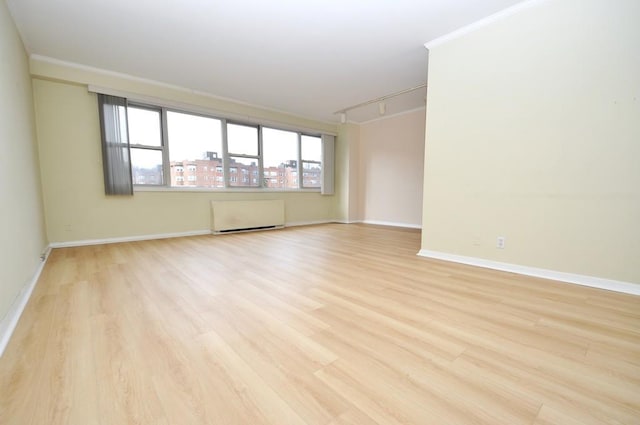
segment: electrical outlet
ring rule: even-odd
[[[504,249],[505,247],[505,237],[503,236],[499,236],[498,238],[497,236],[497,240],[496,247],[499,249]]]

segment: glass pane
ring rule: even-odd
[[[128,124],[130,143],[136,145],[156,146],[161,147],[161,114],[159,110],[153,110],[130,106],[127,108],[128,118]]]
[[[320,162],[322,155],[322,142],[320,137],[302,135],[301,140],[301,156],[302,160],[312,161],[316,161]]]
[[[263,161],[264,179],[265,187],[270,188],[287,188],[294,189],[299,187],[298,183],[297,166],[298,134],[294,132],[265,128],[263,128]]]
[[[321,164],[313,162],[302,161],[303,170],[303,187],[310,188],[321,187],[320,179],[321,173]]]
[[[132,173],[133,177],[133,183],[137,185],[163,185],[162,155],[162,151],[160,150],[143,149],[131,148]]]
[[[235,154],[249,155],[258,156],[258,128],[249,126],[234,124],[227,124],[227,130],[228,152]]]
[[[260,179],[258,173],[258,160],[253,158],[230,157],[229,172],[229,178],[230,186],[237,187],[256,187],[260,186]]]
[[[224,187],[224,181],[222,169],[222,124],[221,120],[191,114],[167,111],[167,124],[169,144],[169,155],[171,179],[171,186],[216,187]]]

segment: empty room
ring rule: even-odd
[[[255,425],[485,424],[524,425],[640,424],[640,1],[570,0],[182,1],[0,0],[0,425],[248,424]]]

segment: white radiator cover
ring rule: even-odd
[[[259,230],[273,228],[280,228],[284,226],[285,222],[285,205],[283,200],[257,200],[255,201],[211,201],[211,229],[213,233],[227,233],[237,231]]]

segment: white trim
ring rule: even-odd
[[[375,220],[368,220],[366,219],[360,222],[367,224],[383,226],[400,227],[405,228],[420,229],[422,228],[421,224],[412,224],[406,223],[394,222]]]
[[[74,247],[96,245],[129,242],[171,238],[195,236],[210,235],[214,233],[208,228],[207,230],[201,230],[181,232],[143,235],[111,238],[97,239],[89,239],[73,241],[59,242],[54,242],[50,243],[50,248],[59,248]],[[292,222],[287,222],[284,227],[290,227],[332,223],[336,221],[329,219],[327,220]]]
[[[181,112],[191,113],[205,115],[212,118],[233,120],[249,124],[265,126],[283,130],[296,131],[300,131],[313,134],[329,134],[334,136],[338,133],[331,132],[317,128],[300,126],[287,123],[249,115],[234,113],[218,109],[181,102],[171,100],[166,98],[162,98],[131,92],[113,89],[89,84],[87,90],[91,93],[103,94],[112,96],[123,97],[135,103],[149,104],[158,107],[162,107]],[[292,115],[282,111],[272,110],[254,105],[246,104],[246,105],[231,99],[219,98],[215,96],[180,88],[170,87],[173,89],[185,91],[186,90],[197,95],[224,101],[229,102],[239,103],[245,106],[264,109],[270,112],[275,112],[288,115],[298,119],[303,119],[329,125],[336,125],[330,123]]]
[[[162,82],[135,76],[129,74],[108,70],[68,61],[63,60],[44,55],[36,54],[31,54],[29,57],[31,60],[74,69],[93,73],[106,76],[114,77],[130,81],[137,82],[180,91],[185,91],[191,93],[195,93],[195,91],[187,88]]]
[[[0,356],[1,358],[13,334],[21,316],[28,302],[42,272],[51,251],[51,247],[49,244],[44,252],[42,260],[36,269],[34,274],[30,281],[23,287],[11,305],[9,310],[0,323]]]
[[[91,239],[74,241],[60,242],[54,242],[50,243],[50,248],[76,247],[80,246],[97,245],[115,243],[129,242],[180,237],[195,236],[208,235],[212,234],[211,229],[206,230],[201,230],[182,232],[158,234],[141,235],[135,236],[121,237],[98,239]]]
[[[547,279],[618,292],[635,295],[640,295],[640,284],[613,280],[570,273],[500,262],[493,261],[475,257],[470,257],[422,249],[416,255],[424,257],[448,261],[491,269]]]
[[[426,106],[427,105],[423,106],[404,111],[393,114],[381,116],[370,120],[360,122],[359,124],[361,125],[368,124],[374,122],[383,120],[400,116],[426,109]]]
[[[153,86],[165,88],[191,94],[198,96],[231,103],[269,112],[281,114],[297,119],[312,121],[331,126],[336,126],[336,122],[323,121],[313,118],[300,115],[296,115],[286,111],[216,95],[206,92],[175,85],[118,72],[94,67],[58,59],[38,54],[30,54],[30,60],[46,63],[112,77]],[[99,86],[88,84],[89,91],[103,94],[127,97],[125,94],[129,94],[132,99],[142,100],[146,99],[159,99],[153,97],[135,94]],[[173,105],[163,105],[177,107],[180,105],[191,108],[198,108],[194,105],[186,104],[174,101]],[[245,115],[238,115],[234,114],[234,116],[254,120],[261,119]],[[271,125],[281,125],[286,124],[276,121],[271,121]],[[210,109],[206,111],[215,112],[223,112]],[[320,132],[325,132],[323,130],[314,129],[313,131]],[[261,120],[267,124],[268,120]]]
[[[543,3],[550,0],[527,0],[502,10],[461,28],[432,40],[423,45],[428,49],[430,49],[452,40],[462,37],[488,25],[501,20],[525,10]]]

